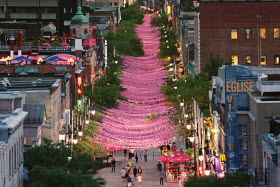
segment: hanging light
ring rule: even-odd
[[[169,71],[173,71],[173,68],[170,68]]]
[[[187,129],[191,129],[191,124],[188,124],[186,125]]]
[[[192,136],[193,137],[189,137],[190,142],[192,142],[193,144],[194,140],[194,137]]]
[[[80,137],[83,135],[83,131],[79,131],[78,133],[78,137],[79,135]]]
[[[184,117],[187,118],[188,118],[188,114],[185,114]]]
[[[173,66],[172,62],[171,64],[170,62],[169,66]]]
[[[169,46],[166,47],[169,48]]]
[[[203,161],[203,157],[204,159],[203,155],[199,155],[199,160],[202,161]]]
[[[210,175],[210,170],[208,169],[205,170],[205,175],[208,176]]]
[[[71,156],[66,158],[68,158],[68,162],[69,161],[73,158]]]
[[[181,104],[180,102],[180,106],[183,107],[184,105],[183,101]]]
[[[92,113],[90,114],[95,115],[96,111],[94,110],[90,112]]]
[[[166,43],[168,43],[168,40],[166,40]]]
[[[178,87],[174,87],[175,91],[177,88]]]
[[[115,61],[115,64],[118,64],[118,61]]]
[[[89,120],[85,120],[85,122],[88,126],[89,123]]]

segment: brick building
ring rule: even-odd
[[[245,65],[258,66],[258,61],[262,62],[263,66],[274,67],[278,67],[280,63],[279,59],[280,55],[279,49],[280,41],[280,23],[279,25],[280,16],[279,12],[280,2],[273,1],[265,2],[216,2],[204,2],[200,1],[199,10],[195,15],[195,37],[194,41],[195,51],[195,69],[196,73],[202,72],[205,64],[208,62],[210,54],[219,55],[222,59],[227,60],[232,59],[234,64]],[[262,39],[259,46],[258,38],[258,30]],[[258,14],[261,18],[257,17]]]

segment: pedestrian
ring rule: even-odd
[[[140,174],[139,173],[138,180],[139,187],[142,187],[142,175]]]
[[[140,159],[142,160],[142,150],[139,151],[140,155]]]
[[[134,149],[131,149],[131,156],[133,159],[134,155],[134,151],[135,153]]]
[[[153,152],[153,161],[154,159],[154,150]]]
[[[132,180],[130,176],[128,174],[127,181],[127,186],[130,187],[132,186]]]
[[[147,150],[145,148],[144,154],[144,158],[147,163]]]
[[[120,172],[121,176],[123,180],[123,183],[126,177],[126,172],[124,167]]]
[[[124,149],[123,152],[124,157],[124,161],[126,161],[127,155],[127,149]]]
[[[163,171],[161,171],[159,177],[160,175],[160,185],[163,185],[163,181],[164,175]]]
[[[138,151],[135,152],[135,158],[137,164],[138,162]]]
[[[142,175],[142,169],[140,165],[138,169],[138,174]]]
[[[115,172],[116,162],[114,158],[113,158],[111,162],[112,170],[112,172]]]
[[[129,161],[131,159],[132,155],[131,151],[129,149]]]
[[[182,153],[184,153],[182,149],[182,147],[180,151]]]
[[[130,166],[131,165],[127,164],[126,169],[127,174],[130,174]]]
[[[137,173],[137,169],[135,165],[133,170],[134,178],[136,178]]]
[[[162,170],[162,165],[160,161],[159,161],[157,165],[158,173],[159,176]]]
[[[128,163],[130,167],[133,167],[133,163],[131,159]]]

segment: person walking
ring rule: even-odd
[[[159,161],[157,165],[158,173],[159,176],[162,170],[162,165],[160,161]]]
[[[137,169],[135,165],[133,170],[134,178],[136,178],[137,173]]]
[[[113,158],[111,162],[112,170],[111,172],[115,172],[116,162],[114,158]]]
[[[140,157],[141,161],[142,159],[142,150],[139,151]]]
[[[147,163],[147,150],[145,148],[144,155],[144,159]]]
[[[123,151],[124,161],[126,161],[127,155],[127,149],[124,149]]]
[[[132,180],[130,176],[131,175],[128,175],[127,180],[127,186],[130,187],[132,186]]]
[[[126,177],[126,172],[124,167],[120,172],[121,176],[123,180],[123,183]]]
[[[142,175],[140,174],[139,173],[138,180],[139,187],[142,187]]]
[[[140,165],[138,169],[138,174],[141,175],[142,175],[142,169]]]
[[[139,159],[138,155],[138,151],[135,152],[135,158],[137,164],[138,162],[138,157]]]
[[[129,149],[128,157],[129,155],[129,160],[131,160],[132,154],[130,150]]]
[[[160,185],[163,185],[164,174],[163,171],[161,171],[159,177],[160,175]]]

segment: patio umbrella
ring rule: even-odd
[[[42,43],[41,46],[53,46],[51,44],[46,42],[47,43]]]
[[[64,32],[63,33],[63,43],[66,43],[66,36]]]
[[[69,38],[73,38],[73,30],[71,28],[70,31]]]
[[[43,61],[51,62],[56,61],[67,61],[67,60],[60,58],[56,56],[52,56],[54,57],[51,57]]]
[[[19,56],[11,60],[20,61],[33,61],[33,60],[28,58],[24,56]]]
[[[182,156],[185,154],[177,151],[171,151],[173,152],[168,153],[172,155],[172,153],[175,157]]]
[[[121,151],[121,148],[118,146],[114,146],[109,145],[105,146],[104,150],[107,151]]]
[[[83,46],[92,46],[96,44],[92,42],[91,42],[88,38],[83,42]]]
[[[96,39],[92,38],[90,38],[90,42],[95,43],[96,43]]]
[[[59,45],[65,47],[69,46],[70,45],[65,42],[64,42]]]
[[[159,157],[155,160],[157,161],[166,162],[170,160],[172,158],[168,155],[164,155]]]

